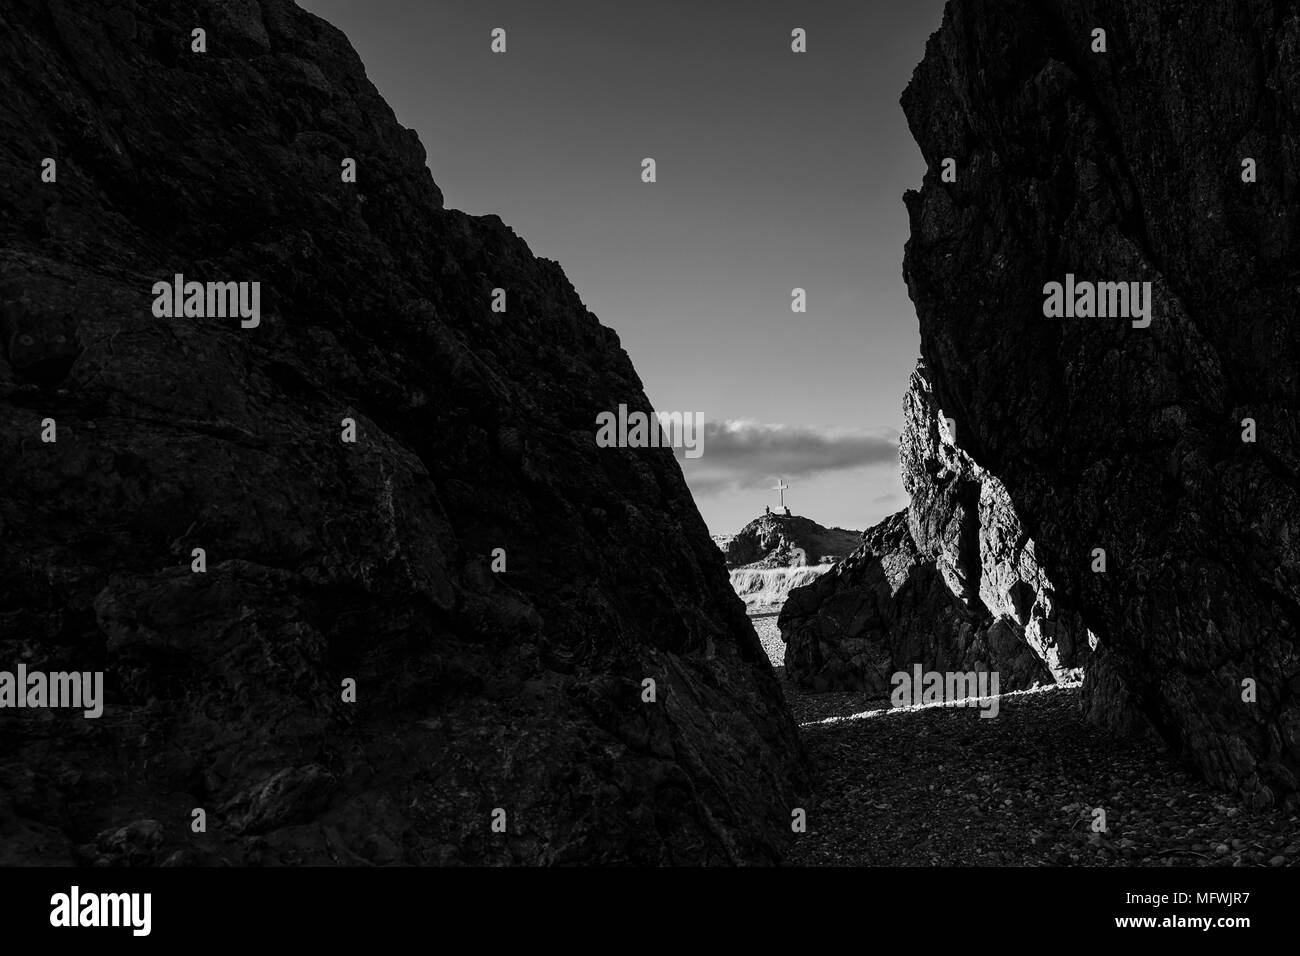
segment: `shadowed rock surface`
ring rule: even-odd
[[[5,319],[0,381],[0,669],[106,671],[106,713],[96,721],[62,711],[0,710],[0,863],[755,863],[779,859],[803,772],[797,736],[776,681],[669,449],[597,449],[595,415],[623,403],[648,412],[641,384],[615,334],[590,315],[556,263],[537,258],[501,220],[445,210],[416,135],[398,124],[342,34],[285,0],[226,0],[188,4],[8,0],[0,10],[0,176],[0,311]],[[243,330],[237,318],[154,318],[151,287],[178,272],[197,281],[261,281],[261,327]],[[39,182],[44,156],[58,159],[57,184]],[[343,157],[357,159],[357,184],[339,181]],[[489,310],[493,288],[508,290],[508,314]],[[190,52],[193,27],[205,27],[209,53]],[[57,420],[57,444],[40,442],[42,418]],[[190,832],[194,807],[207,810],[207,833]],[[357,443],[340,442],[343,418],[356,419]],[[191,573],[192,549],[206,549],[207,573]],[[657,681],[657,703],[642,703],[642,679]],[[507,833],[490,831],[493,808],[506,811]],[[341,702],[343,679],[356,679],[356,703]],[[496,548],[505,550],[505,573],[489,568]]]
[[[921,364],[913,374],[904,402],[904,427],[899,441],[903,484],[910,496],[909,506],[865,533],[862,546],[812,584],[792,590],[777,622],[786,642],[786,673],[800,685],[817,691],[859,689],[874,697],[888,695],[891,675],[920,664],[927,670],[948,671],[992,670],[999,673],[1000,690],[1015,690],[1078,677],[1090,654],[1087,632],[1077,619],[1058,610],[1051,582],[1036,563],[1034,545],[1022,529],[1001,485],[951,443]]]
[[[1258,0],[1221,4],[952,0],[902,101],[927,165],[923,188],[906,196],[912,227],[904,265],[937,402],[957,423],[957,446],[1002,482],[1050,580],[1099,640],[1101,656],[1085,684],[1086,708],[1107,723],[1144,716],[1212,781],[1262,805],[1296,791],[1300,762],[1300,666],[1295,627],[1300,619],[1300,459],[1296,434],[1300,420],[1300,205],[1295,191],[1300,160],[1300,21],[1293,6]],[[1043,285],[1069,273],[1087,281],[1152,282],[1154,304],[1149,328],[1135,328],[1127,318],[1045,318]],[[939,180],[944,157],[957,159],[957,182]],[[1258,182],[1242,182],[1246,157],[1258,163]],[[1258,441],[1243,443],[1243,419],[1257,422]],[[1091,52],[1096,28],[1106,30],[1107,52]],[[1256,681],[1258,701],[1243,702],[1242,681]],[[1106,550],[1106,572],[1093,573],[1095,548]]]

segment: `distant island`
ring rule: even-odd
[[[723,551],[729,569],[735,570],[745,568],[760,569],[797,568],[834,563],[851,553],[861,544],[862,532],[836,528],[827,528],[808,518],[796,515],[769,512],[753,520],[734,536],[713,536]]]
[[[837,528],[827,528],[808,518],[790,514],[769,512],[754,519],[735,535],[712,535],[713,539],[723,553],[729,570],[732,587],[745,603],[747,611],[774,666],[782,666],[784,647],[775,624],[775,616],[782,608],[790,591],[811,583],[862,544],[862,532]]]

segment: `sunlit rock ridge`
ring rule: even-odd
[[[998,671],[1002,691],[1077,680],[1092,651],[1088,633],[1078,618],[1060,608],[1051,581],[1037,562],[1035,544],[1023,530],[1002,486],[953,444],[948,424],[940,414],[922,364],[915,371],[903,403],[904,423],[899,445],[902,482],[910,497],[910,506],[865,532],[860,547],[811,584],[791,591],[778,620],[785,646],[786,675],[812,691],[856,689],[875,697],[887,696],[893,675],[919,665],[934,671]]]

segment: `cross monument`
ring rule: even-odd
[[[772,490],[778,490],[780,494],[780,505],[784,511],[784,491],[788,489],[789,485],[785,483],[778,477],[778,483]]]

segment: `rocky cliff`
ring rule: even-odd
[[[1037,561],[1034,542],[1026,534],[999,481],[979,467],[955,445],[949,423],[936,403],[923,364],[914,372],[904,402],[904,426],[900,440],[900,464],[910,506],[865,533],[862,546],[811,585],[791,591],[778,621],[786,647],[786,674],[813,690],[860,689],[873,696],[888,695],[891,675],[920,664],[929,671],[998,671],[1001,691],[1078,679],[1091,653],[1089,634],[1075,615],[1060,608],[1051,582]]]
[[[846,556],[858,547],[862,539],[861,533],[838,528],[827,528],[807,518],[795,515],[767,513],[749,522],[740,532],[721,543],[730,571],[731,586],[751,611],[774,611],[783,606],[791,590],[811,583],[835,562]]]
[[[783,606],[790,592],[794,589],[808,585],[833,566],[829,564],[783,568],[748,568],[730,571],[730,580],[732,588],[745,603],[751,613],[777,611]]]
[[[104,716],[49,710],[0,710],[0,861],[123,863],[749,863],[779,858],[802,773],[797,735],[769,666],[669,449],[596,448],[597,413],[649,404],[616,335],[590,315],[556,263],[537,258],[501,220],[445,210],[416,135],[398,124],[342,34],[285,0],[197,0],[192,4],[10,0],[0,10],[0,236],[0,308],[6,333],[0,378],[0,669],[104,672]],[[185,281],[261,283],[257,322],[196,303],[164,318],[153,285]],[[494,289],[505,290],[506,312],[493,311]]]
[[[803,516],[784,514],[764,514],[753,520],[727,542],[723,548],[728,568],[789,568],[832,563],[854,551],[861,541],[861,533],[838,528],[827,528]]]
[[[1300,534],[1300,324],[1295,321],[1300,280],[1300,55],[1300,17],[1292,4],[1247,0],[1228,5],[1106,0],[952,0],[902,100],[928,168],[922,189],[906,196],[912,226],[904,266],[937,403],[956,421],[958,447],[1003,484],[1047,574],[1100,641],[1101,661],[1088,674],[1086,694],[1093,715],[1110,721],[1141,714],[1210,779],[1262,805],[1296,791],[1300,763],[1300,569],[1295,544]],[[1067,311],[1052,305],[1050,284],[1076,281],[1124,284],[1151,308],[1127,308],[1112,285],[1105,312],[1079,294]]]

